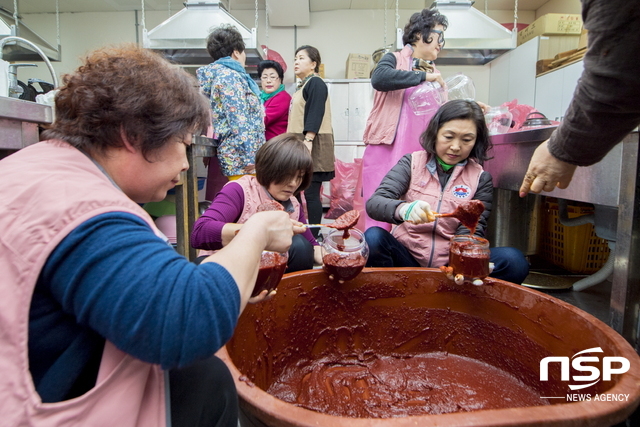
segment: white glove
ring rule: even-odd
[[[399,216],[402,220],[416,224],[420,224],[429,222],[433,220],[433,214],[430,207],[429,203],[419,200],[417,200],[410,203],[405,203],[401,205],[398,211]]]

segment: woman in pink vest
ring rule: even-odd
[[[256,176],[244,176],[237,180],[226,184],[203,215],[195,222],[191,237],[191,245],[196,248],[208,250],[217,250],[227,245],[251,216],[260,211],[260,206],[266,203],[276,202],[278,207],[287,212],[294,223],[306,223],[304,213],[296,196],[310,185],[313,172],[313,163],[311,154],[296,134],[282,134],[266,142],[256,153]],[[320,247],[308,229],[304,234],[294,236],[289,252],[287,272],[299,271],[313,268],[314,262],[322,264]]]
[[[389,52],[383,56],[372,73],[371,84],[375,90],[373,107],[366,124],[363,137],[364,142],[367,146],[363,156],[363,199],[368,200],[379,185],[385,175],[402,156],[421,149],[419,138],[435,111],[419,115],[415,114],[409,100],[411,95],[426,82],[434,82],[444,88],[444,81],[433,64],[445,43],[444,32],[448,25],[447,18],[434,9],[426,9],[413,14],[404,29],[403,38],[404,48],[399,52]],[[389,224],[376,221],[369,216],[365,216],[365,229],[374,225],[390,230]]]
[[[453,212],[460,203],[473,199],[482,201],[485,207],[475,231],[476,236],[483,237],[492,205],[493,188],[491,175],[482,169],[482,163],[489,158],[487,153],[492,147],[482,109],[476,102],[464,100],[454,100],[443,105],[437,112],[420,138],[423,150],[406,155],[391,169],[366,205],[367,213],[374,219],[396,225],[391,232],[379,227],[372,227],[366,230],[365,237],[370,249],[367,267],[439,267],[447,264],[450,238],[454,235],[469,234],[470,230],[454,218],[438,218],[432,222],[427,222],[431,209],[442,213]],[[514,247],[491,248],[490,261],[495,264],[491,277],[521,284],[529,273],[529,265],[523,254]]]
[[[262,250],[287,251],[294,233],[301,232],[284,212],[265,212],[252,216],[230,244],[196,266],[172,249],[140,204],[164,199],[189,166],[185,152],[194,134],[207,128],[210,116],[207,102],[197,89],[197,80],[157,54],[132,44],[90,52],[76,72],[66,75],[55,99],[56,121],[42,134],[46,140],[18,151],[0,161],[0,174],[5,185],[0,187],[0,272],[0,417],[3,425],[48,427],[95,426],[143,427],[237,425],[238,406],[234,381],[224,363],[213,355],[232,335],[238,316],[250,300]],[[250,301],[259,302],[267,296],[265,291]]]

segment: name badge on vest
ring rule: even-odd
[[[457,198],[464,199],[469,198],[471,194],[470,187],[460,184],[461,185],[457,185],[452,188],[452,192],[453,196]]]

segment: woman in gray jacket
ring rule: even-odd
[[[439,267],[447,264],[450,238],[454,235],[469,234],[470,230],[454,218],[439,218],[429,223],[432,205],[437,212],[453,212],[458,205],[468,200],[480,200],[485,206],[474,234],[479,237],[484,237],[487,221],[491,210],[493,190],[491,175],[482,168],[483,161],[489,158],[487,153],[492,148],[481,107],[473,101],[455,100],[444,104],[437,112],[420,138],[424,150],[405,155],[389,172],[373,195],[366,203],[367,214],[375,220],[396,224],[391,233],[379,227],[370,227],[364,235],[371,251],[367,265],[371,267]],[[491,248],[491,262],[495,265],[491,277],[521,284],[529,273],[529,265],[523,254],[514,247]]]

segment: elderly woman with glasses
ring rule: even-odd
[[[287,131],[289,112],[289,108],[291,101],[291,95],[286,92],[283,82],[284,72],[282,67],[278,62],[271,60],[264,60],[259,63],[258,68],[258,73],[261,79],[261,93],[260,97],[265,109],[265,115],[264,120],[266,141]]]
[[[447,18],[434,9],[426,9],[413,14],[404,29],[403,39],[404,47],[400,52],[389,52],[383,56],[372,73],[371,82],[375,91],[373,108],[368,118],[363,137],[366,147],[363,157],[363,175],[368,177],[363,182],[363,197],[365,201],[371,197],[383,178],[402,156],[421,149],[419,138],[435,111],[429,114],[415,115],[409,103],[409,97],[424,82],[436,82],[444,87],[444,81],[433,63],[445,44],[444,33],[448,24]],[[366,215],[365,220],[365,228],[376,226],[389,230],[391,224],[374,221]]]

